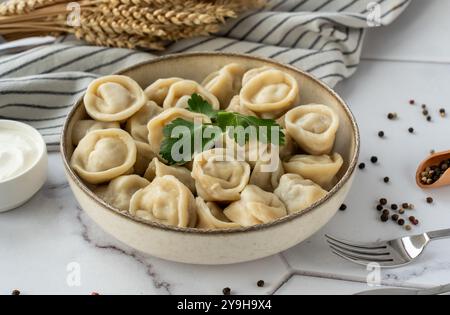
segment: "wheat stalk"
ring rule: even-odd
[[[38,35],[70,33],[81,39],[93,44],[111,47],[161,49],[171,41],[214,33],[220,31],[220,26],[228,18],[235,18],[241,11],[263,6],[266,0],[85,0],[77,1],[81,8],[80,26],[69,26],[67,22],[68,15],[67,4],[72,0],[10,0],[0,5],[0,34],[8,40],[25,37],[31,34]]]

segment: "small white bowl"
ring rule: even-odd
[[[16,176],[0,182],[0,212],[8,211],[16,208],[24,204],[36,194],[42,187],[47,180],[48,160],[46,145],[43,138],[37,130],[26,124],[14,121],[6,120],[0,120],[0,128],[6,128],[14,130],[19,130],[27,134],[35,142],[37,149],[37,157],[31,166]]]

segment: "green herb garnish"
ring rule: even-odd
[[[211,124],[207,124],[197,125],[192,122],[179,118],[166,125],[163,130],[164,138],[161,145],[160,152],[161,157],[167,161],[169,165],[178,164],[182,165],[192,160],[192,153],[198,153],[213,148],[215,143],[224,132],[228,132],[230,136],[234,138],[239,145],[243,145],[249,141],[252,131],[258,141],[264,143],[272,143],[280,146],[285,144],[285,136],[280,126],[275,120],[243,115],[239,113],[229,112],[213,109],[212,105],[205,100],[198,94],[193,94],[188,102],[188,110],[192,112],[204,114],[211,119]],[[272,137],[272,127],[277,127],[275,138]],[[175,152],[178,159],[173,158]],[[182,144],[183,140],[190,143]],[[194,143],[197,138],[200,143]],[[183,130],[183,133],[174,131]]]

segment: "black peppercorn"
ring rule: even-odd
[[[428,197],[426,200],[428,204],[432,204],[434,201],[432,197]]]
[[[264,280],[260,280],[257,282],[257,286],[260,287],[264,287],[265,283]]]
[[[376,156],[372,156],[371,158],[371,162],[374,164],[376,164],[378,162],[378,158]]]
[[[400,219],[396,222],[401,226],[403,226],[405,224],[405,220],[404,219]]]
[[[395,113],[389,113],[387,116],[389,120],[393,120],[397,118],[397,114]]]
[[[18,290],[16,289],[12,291],[11,295],[16,296],[18,296],[22,293]]]
[[[431,122],[432,118],[431,116],[427,116],[427,121],[430,122]]]
[[[393,215],[392,216],[392,220],[396,222],[397,221],[399,220],[399,215],[395,214]]]
[[[429,115],[429,111],[425,109],[424,109],[422,113],[423,113],[424,116],[428,116]]]
[[[392,210],[398,210],[398,205],[396,204],[392,204],[391,207]]]
[[[383,131],[379,131],[378,134],[379,137],[382,138],[386,135],[385,134]]]
[[[387,222],[389,219],[389,215],[385,215],[383,214],[380,219],[381,219],[382,222]]]
[[[344,211],[347,210],[347,206],[344,204],[343,203],[340,207],[340,211]]]
[[[383,209],[382,215],[387,216],[391,215],[390,214],[389,210],[385,209],[384,211]]]
[[[410,105],[414,105],[415,104],[415,100],[411,99],[409,102]]]
[[[376,209],[379,211],[382,211],[383,210],[383,206],[381,205],[377,205]]]
[[[361,170],[365,169],[366,166],[365,163],[360,163],[359,166],[360,171]]]
[[[386,198],[381,198],[379,202],[380,202],[381,205],[386,205],[388,202]]]
[[[409,133],[414,133],[414,128],[411,127],[408,129]]]
[[[386,177],[383,179],[385,183],[389,183],[390,182],[390,178],[388,177]]]
[[[222,292],[223,292],[223,295],[230,295],[231,293],[231,289],[229,287],[225,287]]]
[[[404,209],[408,209],[410,205],[408,204],[410,203],[403,203],[402,206]]]
[[[445,117],[446,115],[446,110],[443,108],[442,107],[439,111],[439,112],[441,116],[441,117]]]

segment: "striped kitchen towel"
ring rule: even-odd
[[[253,54],[276,59],[281,62],[296,66],[311,73],[331,86],[352,75],[358,67],[365,31],[369,27],[387,25],[396,19],[409,5],[409,0],[272,0],[264,9],[247,13],[225,25],[223,30],[214,36],[184,40],[173,44],[165,53],[176,53],[190,51],[218,51]],[[67,38],[60,38],[55,44],[42,46],[14,55],[0,57],[0,119],[13,119],[25,122],[37,128],[44,136],[50,151],[58,149],[60,132],[67,113],[77,98],[82,95],[89,83],[98,76],[109,74],[122,68],[156,57],[148,52],[90,46]]]

